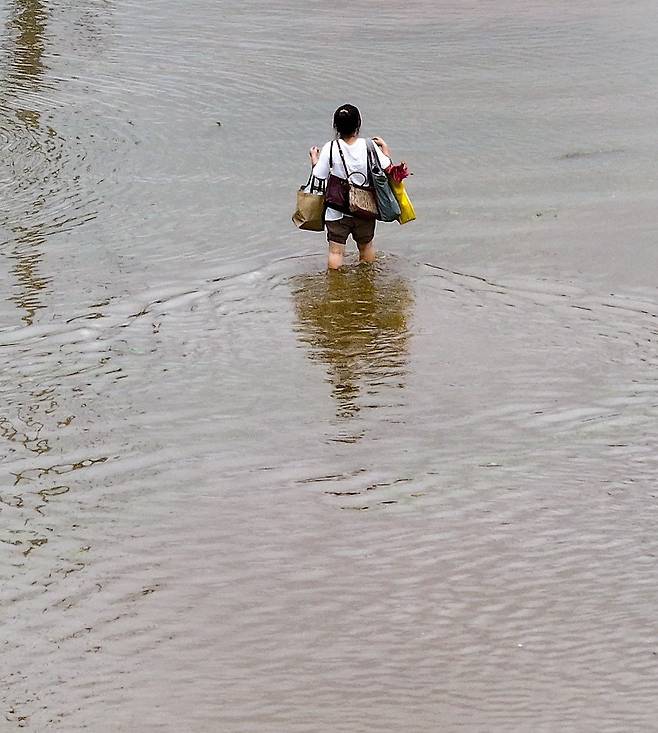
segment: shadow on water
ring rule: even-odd
[[[22,129],[11,131],[15,124],[6,119],[5,123],[10,133],[9,137],[24,136],[29,142],[30,154],[37,148],[48,150],[48,139],[55,134],[52,130],[40,131],[40,113],[25,106],[20,100],[24,91],[38,91],[46,68],[43,59],[47,15],[43,3],[38,0],[16,0],[14,13],[8,24],[8,34],[13,37],[13,49],[0,96],[3,109],[8,110],[13,107],[14,114]],[[14,261],[12,272],[15,282],[15,293],[11,299],[26,314],[21,318],[28,326],[33,323],[36,312],[45,306],[40,302],[40,294],[46,289],[50,280],[39,273],[39,266],[43,256],[42,248],[46,238],[37,228],[26,225],[33,213],[44,206],[43,192],[39,191],[33,201],[25,201],[22,195],[18,197],[24,210],[12,209],[11,203],[6,215],[8,228],[15,234],[13,246],[7,255]],[[11,162],[12,173],[15,178],[14,187],[18,193],[25,189],[32,189],[35,182],[31,180],[30,155],[23,156],[19,147],[19,153]]]
[[[361,394],[374,395],[387,388],[403,388],[406,370],[409,323],[413,300],[410,283],[398,273],[390,273],[379,263],[374,267],[361,266],[345,271],[300,275],[291,282],[297,318],[296,330],[300,339],[309,349],[310,358],[324,363],[327,367],[338,418],[354,417],[365,405]]]

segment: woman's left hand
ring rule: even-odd
[[[309,151],[309,155],[311,159],[311,163],[314,167],[317,163],[319,158],[320,153],[320,149],[316,146],[312,146]]]

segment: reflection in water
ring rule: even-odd
[[[339,417],[352,417],[361,409],[358,400],[362,388],[369,394],[377,394],[382,386],[403,387],[407,356],[408,324],[413,297],[408,281],[398,274],[389,274],[380,263],[373,267],[361,266],[345,272],[331,272],[305,275],[294,278],[292,285],[298,322],[297,331],[301,340],[310,347],[310,357],[326,363]]]
[[[9,30],[14,36],[14,51],[10,58],[10,66],[6,75],[5,93],[10,97],[21,98],[21,92],[38,89],[45,70],[43,60],[46,13],[42,2],[38,0],[16,0],[16,11],[9,25]],[[25,313],[22,320],[30,326],[38,309],[44,307],[38,296],[46,288],[49,280],[39,274],[38,268],[43,256],[41,248],[45,238],[36,228],[27,226],[25,221],[11,221],[7,223],[17,236],[14,246],[9,255],[15,262],[12,270],[16,283],[16,294],[11,298]],[[28,134],[30,141],[30,152],[22,158],[19,154],[12,166],[14,175],[22,179],[16,182],[19,190],[39,182],[31,180],[32,176],[30,162],[33,157],[35,148],[43,154],[44,145],[39,144],[39,132],[40,116],[38,111],[26,108],[22,103],[14,107],[15,115],[25,129],[16,131],[19,136]],[[43,207],[42,191],[38,191],[36,200],[19,214],[29,220],[34,210]],[[53,131],[49,130],[47,135],[52,135]]]
[[[29,230],[18,238],[10,256],[15,262],[12,270],[16,283],[16,294],[10,298],[20,308],[26,311],[22,319],[27,325],[32,325],[36,311],[46,306],[39,301],[39,293],[46,289],[50,280],[39,274],[38,268],[43,256],[40,248],[44,242],[44,238],[38,231]]]
[[[10,84],[23,88],[31,84],[35,89],[44,71],[43,57],[44,45],[44,35],[46,27],[46,13],[42,3],[38,0],[16,0],[16,13],[10,24],[15,30],[16,38],[11,70],[9,71],[8,78]]]

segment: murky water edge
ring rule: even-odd
[[[129,2],[0,2],[3,42],[0,54],[0,260],[5,288],[0,310],[2,481],[0,488],[0,605],[3,615],[0,730],[381,731],[608,731],[653,730],[656,713],[656,506],[658,381],[656,377],[658,318],[654,238],[656,88],[652,83],[658,27],[652,6],[515,4],[424,3],[402,8],[361,0],[353,17],[313,4],[154,3],[148,13]],[[327,116],[345,92],[339,70],[346,52],[359,64],[378,64],[388,92],[358,81],[352,98],[416,172],[409,186],[421,217],[413,225],[380,227],[378,265],[325,274],[321,238],[293,231],[287,218],[308,145],[327,132]],[[320,20],[332,30],[331,43],[319,44],[315,31]],[[334,69],[318,96],[318,68]]]

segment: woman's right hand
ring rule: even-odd
[[[316,165],[318,161],[320,153],[320,149],[316,146],[312,146],[309,151],[309,155],[311,159],[311,163],[313,167]]]

